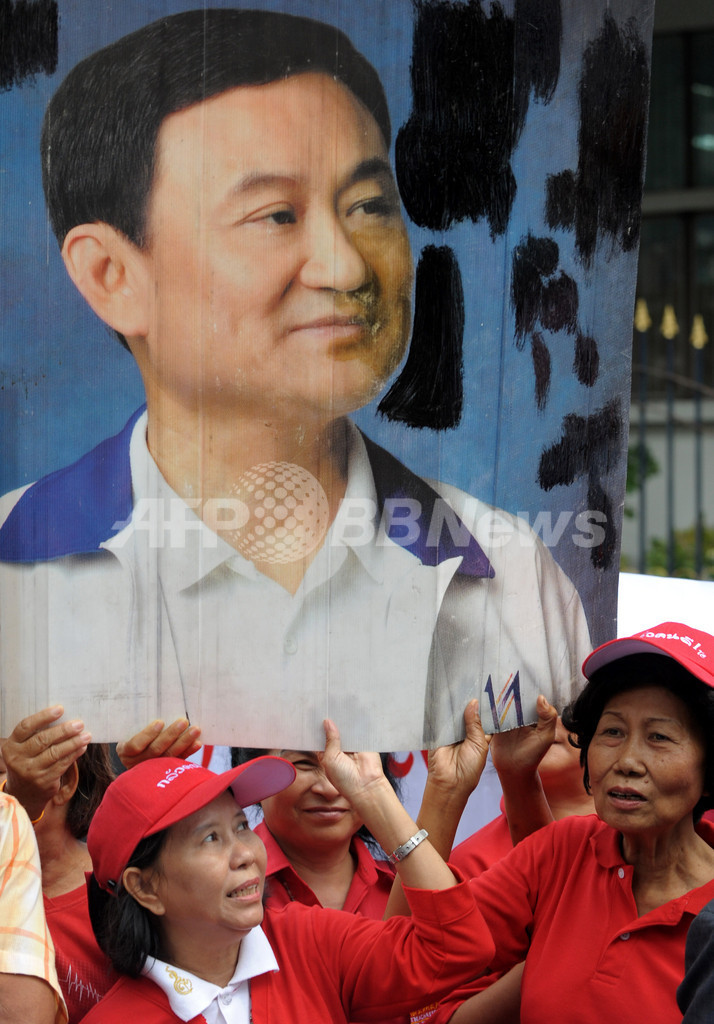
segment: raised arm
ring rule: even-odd
[[[428,758],[428,771],[420,809],[417,818],[418,825],[429,831],[434,846],[446,861],[450,855],[455,835],[465,807],[471,794],[477,787],[486,763],[491,738],[484,734],[478,711],[478,701],[474,699],[467,706],[464,713],[465,737],[461,742],[429,751]]]
[[[196,726],[191,726],[187,719],[181,718],[176,720],[168,726],[161,720],[155,720],[129,739],[118,743],[116,749],[117,755],[126,769],[150,758],[167,756],[186,758],[197,752],[201,745],[201,729]]]
[[[479,715],[477,700],[471,700],[464,711],[466,735],[463,741],[429,751],[427,779],[417,820],[417,826],[428,831],[434,848],[445,862],[450,855],[455,833],[468,798],[479,782],[488,755],[489,739],[484,734]],[[384,914],[385,919],[394,916],[409,915],[410,910],[402,889],[400,879],[396,878]]]
[[[2,744],[2,754],[7,770],[5,791],[20,802],[32,821],[37,821],[42,814],[46,805],[59,791],[63,775],[86,750],[92,739],[81,720],[58,722],[64,713],[63,707],[58,705],[29,716],[21,721]]]
[[[537,703],[538,720],[535,724],[499,734],[492,738],[491,755],[501,783],[504,799],[504,807],[514,845],[526,836],[552,821],[553,816],[544,793],[538,771],[538,765],[554,741],[557,718],[557,711],[543,696],[539,696]]]
[[[333,722],[325,719],[326,744],[321,760],[330,781],[352,805],[386,854],[390,855],[418,833],[419,827],[400,802],[383,773],[378,753],[345,753],[341,748],[339,732]],[[429,840],[421,840],[403,859],[397,861],[395,865],[399,877],[404,884],[411,887],[434,890],[449,888],[456,883],[455,876]]]

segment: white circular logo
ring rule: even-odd
[[[228,532],[231,542],[243,556],[251,561],[284,564],[299,560],[319,546],[323,540],[329,526],[329,504],[323,488],[315,477],[299,465],[285,462],[271,462],[257,465],[244,472],[232,490],[248,512],[242,527]]]

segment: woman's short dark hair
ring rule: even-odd
[[[232,768],[255,758],[269,754],[270,749],[231,747],[231,758]],[[400,781],[392,770],[392,755],[388,753],[380,753],[380,758],[384,774],[397,796],[401,798],[401,788]],[[366,826],[362,825],[355,834],[369,846],[376,850],[382,849]]]
[[[714,690],[698,679],[673,659],[657,654],[642,653],[630,655],[605,665],[595,672],[577,699],[565,708],[562,715],[563,725],[572,735],[571,742],[580,749],[580,762],[583,767],[585,789],[590,793],[590,784],[587,758],[589,747],[606,704],[617,694],[636,689],[653,686],[665,688],[685,703],[705,745],[704,793],[694,809],[694,822],[698,821],[704,811],[714,808]]]
[[[67,807],[66,826],[74,837],[81,840],[85,838],[94,814],[99,805],[108,786],[116,778],[112,763],[109,744],[90,743],[85,752],[77,761],[78,777],[77,787]]]
[[[156,916],[136,901],[132,895],[121,886],[114,895],[99,887],[95,877],[90,875],[88,887],[88,904],[90,920],[98,945],[108,958],[117,972],[134,977],[139,977],[148,957],[162,957],[161,937]],[[144,869],[155,865],[169,831],[165,829],[141,840],[127,865]]]
[[[70,71],[49,103],[43,123],[41,143],[43,182],[51,224],[61,246],[69,229],[81,223],[106,222],[141,248],[146,244],[146,216],[155,167],[156,143],[162,121],[171,114],[238,86],[265,84],[307,72],[321,72],[344,84],[372,114],[389,146],[391,127],[385,94],[376,71],[338,28],[315,20],[277,12],[229,9],[200,9],[164,17],[124,37],[85,58]]]

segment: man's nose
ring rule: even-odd
[[[369,276],[368,266],[353,237],[336,213],[324,211],[313,215],[307,219],[305,227],[305,246],[304,257],[299,276],[301,283],[307,287],[346,292],[356,291],[365,284]]]

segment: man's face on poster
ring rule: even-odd
[[[131,345],[145,377],[190,403],[199,401],[236,403],[255,416],[305,417],[329,420],[363,406],[377,394],[403,357],[410,330],[412,275],[410,248],[384,141],[375,120],[350,91],[325,75],[308,73],[266,85],[235,88],[168,117],[161,126],[157,147],[157,164],[148,213],[148,245],[142,254],[149,308],[147,337]]]

